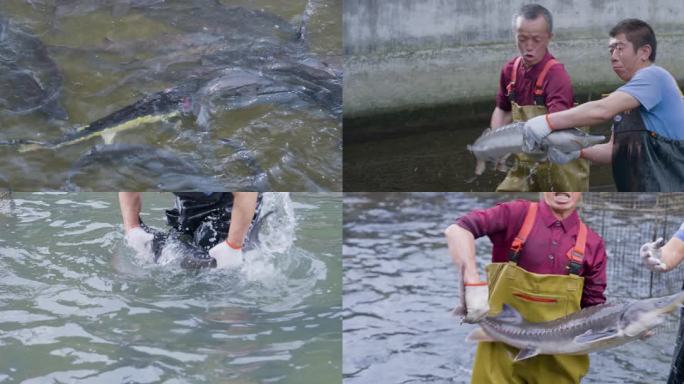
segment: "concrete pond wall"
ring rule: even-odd
[[[358,117],[440,106],[479,103],[494,99],[502,64],[517,54],[512,28],[512,16],[524,1],[483,0],[345,0],[343,6],[345,65],[344,88],[344,117]],[[681,82],[684,78],[684,0],[641,0],[539,0],[554,16],[554,38],[549,50],[566,66],[578,94],[600,89],[612,89],[622,83],[610,68],[608,49],[608,30],[624,18],[639,18],[649,23],[655,30],[658,43],[656,63],[667,69]]]

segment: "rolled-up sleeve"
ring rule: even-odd
[[[506,230],[510,224],[511,212],[511,203],[501,203],[493,207],[486,209],[471,211],[465,215],[457,219],[455,223],[465,229],[472,233],[475,238],[489,235]]]
[[[502,110],[508,112],[512,111],[512,106],[510,101],[507,95],[507,87],[510,81],[510,75],[506,75],[511,73],[513,68],[512,63],[508,62],[510,63],[505,64],[501,71],[500,76],[499,83],[499,87],[496,98],[496,106]]]

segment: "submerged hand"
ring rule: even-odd
[[[127,245],[136,251],[136,255],[143,260],[153,260],[152,243],[154,237],[153,235],[145,231],[139,226],[133,228],[126,231],[125,238]]]
[[[478,283],[476,284],[465,284],[465,316],[463,321],[467,323],[476,323],[486,316],[489,311],[489,306],[488,301],[489,297],[488,287],[487,283]]]
[[[559,164],[565,164],[576,159],[580,158],[581,151],[579,150],[568,152],[563,152],[555,147],[550,147],[547,154],[548,160],[551,162]]]
[[[216,268],[223,268],[227,269],[240,267],[243,262],[243,254],[241,248],[235,249],[228,245],[227,242],[224,241],[219,244],[213,247],[209,251],[209,255],[215,259],[217,263]]]
[[[524,153],[536,153],[542,150],[542,140],[551,133],[551,130],[544,115],[532,118],[525,123],[523,131],[523,144],[522,148]]]
[[[642,245],[640,249],[640,256],[645,267],[652,271],[658,272],[662,272],[667,270],[667,265],[661,260],[662,254],[661,248],[665,243],[662,237],[653,242],[648,242]]]

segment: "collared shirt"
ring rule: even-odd
[[[549,113],[565,110],[573,106],[574,98],[571,80],[564,67],[563,64],[557,64],[550,68],[542,85],[545,98],[545,104]],[[516,103],[521,106],[534,104],[534,97],[533,93],[536,81],[544,66],[550,59],[555,58],[547,51],[545,55],[540,62],[527,69],[523,64],[520,64],[514,88],[516,96]],[[501,109],[505,111],[511,111],[512,107],[509,99],[507,95],[507,87],[511,80],[513,68],[516,57],[512,59],[504,65],[500,75],[500,85],[496,100],[496,105]]]
[[[518,266],[530,272],[541,274],[551,274],[568,275],[567,267],[569,260],[566,254],[575,244],[579,228],[579,217],[576,211],[563,220],[558,220],[546,203],[541,201],[535,223],[519,256]],[[492,262],[508,262],[508,251],[522,226],[530,201],[518,200],[510,202],[502,203],[484,210],[474,210],[457,220],[456,224],[472,233],[475,238],[488,236],[492,243]],[[605,302],[606,272],[606,254],[603,240],[588,227],[584,259],[579,274],[585,279],[581,303],[582,307],[591,306]]]

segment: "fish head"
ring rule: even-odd
[[[668,314],[684,304],[684,292],[673,295],[662,297],[636,301],[627,306],[621,316],[618,323],[619,328],[628,336],[638,336],[664,322],[664,315]]]
[[[569,152],[578,150],[601,143],[605,141],[605,136],[599,135],[593,135],[576,128],[570,128],[552,132],[552,133],[543,140],[543,145],[546,147],[553,147],[563,152]]]
[[[480,155],[476,149],[476,148],[475,144],[471,145],[467,145],[467,150],[471,152],[476,158],[476,163],[475,170],[474,172],[476,176],[483,174],[486,168],[486,161],[481,158]]]

